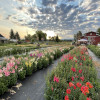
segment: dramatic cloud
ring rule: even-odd
[[[2,16],[4,16],[5,20],[7,20],[18,25],[24,26],[29,28],[33,29],[47,31],[49,35],[51,31],[52,35],[53,33],[54,32],[63,38],[72,38],[75,33],[80,30],[80,31],[84,32],[83,33],[87,31],[87,29],[92,29],[94,32],[100,25],[100,1],[98,0],[13,0],[13,3],[12,0],[8,0],[10,5],[9,6],[6,2],[6,6],[3,6],[4,0],[0,0],[3,2],[0,2],[0,7],[3,9],[0,9],[0,11],[4,12]]]

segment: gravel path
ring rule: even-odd
[[[93,52],[88,49],[89,54],[92,58],[95,64],[97,72],[97,76],[100,82],[100,58],[97,57]]]

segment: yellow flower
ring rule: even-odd
[[[29,67],[31,67],[32,63],[30,61],[29,63]]]
[[[28,68],[29,63],[28,65],[28,62],[25,62],[25,64]]]

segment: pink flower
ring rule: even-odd
[[[72,81],[74,81],[74,77],[72,77]]]
[[[53,92],[53,87],[51,87],[51,88]]]
[[[4,72],[5,76],[9,76],[10,74],[10,72],[5,70]]]
[[[11,73],[15,73],[15,72],[14,68]]]
[[[79,73],[82,73],[82,70],[79,70]]]
[[[78,78],[78,76],[75,76],[75,78]]]
[[[84,76],[83,76],[79,78],[82,79],[80,80],[84,81]]]
[[[85,52],[86,55],[88,55],[88,52]]]
[[[20,61],[17,61],[17,64],[20,64]]]
[[[55,76],[54,77],[54,82],[60,83],[59,82],[59,78]]]
[[[87,97],[87,99],[85,100],[92,100],[92,99]]]
[[[31,52],[30,57],[32,57],[33,56]]]
[[[1,74],[3,72],[1,68],[0,71]]]
[[[16,65],[15,68],[16,69],[19,67]]]
[[[61,62],[64,62],[64,59],[62,57]]]

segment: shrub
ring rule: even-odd
[[[7,87],[4,83],[0,82],[0,95],[4,94],[7,90]]]
[[[23,71],[18,72],[18,79],[23,80],[25,78],[26,74],[26,70],[21,70]]]

